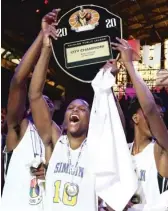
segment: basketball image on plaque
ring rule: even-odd
[[[62,70],[70,76],[82,82],[89,83],[93,80],[97,73],[100,69],[105,64],[107,60],[112,59],[116,59],[118,56],[118,51],[112,50],[111,47],[110,42],[117,42],[116,37],[122,38],[122,22],[121,18],[114,14],[110,12],[105,8],[99,6],[93,5],[83,5],[72,9],[66,13],[59,19],[57,29],[59,38],[56,40],[52,39],[52,48],[54,57],[57,63]]]

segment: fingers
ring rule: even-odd
[[[51,31],[46,33],[45,32],[44,39],[44,40],[49,39],[50,39],[51,36],[54,40],[56,40],[58,39],[58,36],[57,36]]]
[[[57,33],[57,30],[54,25],[50,25],[50,30],[51,30],[56,33]]]
[[[57,13],[61,11],[61,9],[59,8],[55,9],[52,10],[53,13]]]
[[[56,9],[55,9],[52,11],[55,15],[55,23],[57,20],[58,15],[61,10],[60,8]]]
[[[60,9],[53,9],[51,13],[50,11],[47,15],[54,16],[52,17],[57,17],[58,13],[62,10]]]
[[[107,61],[112,64],[116,64],[118,62],[114,59],[111,59]]]
[[[39,169],[35,169],[32,171],[32,175],[35,176],[36,176],[37,179],[45,179],[45,171],[44,167],[40,167]]]
[[[55,12],[51,12],[47,14],[54,17],[56,17],[57,14]]]
[[[46,14],[42,20],[43,22],[47,22],[48,20],[52,21],[50,20],[55,21],[56,19],[56,15],[52,13],[48,13],[47,16]]]
[[[54,26],[50,25],[48,29],[44,32],[45,36],[44,34],[45,37],[50,37],[50,36],[56,40],[58,39],[58,33]]]
[[[119,50],[115,47],[112,47],[113,50]]]
[[[126,47],[130,47],[128,43],[125,39],[121,39],[117,37],[116,36],[116,40],[120,41],[118,42],[120,43],[124,46]]]
[[[128,47],[127,47],[121,44],[116,43],[112,42],[111,43],[112,49],[120,51],[120,52],[123,51],[130,49],[132,48]]]
[[[50,36],[52,36],[56,41],[58,37],[58,32],[55,28],[54,26],[50,26]]]
[[[43,20],[42,21],[44,22],[48,20],[50,20],[51,22],[51,20],[55,22],[57,21],[58,13],[62,10],[60,9],[55,9],[53,10],[51,11],[53,12],[50,12],[44,16]]]
[[[123,39],[121,39],[117,37],[116,36],[116,41],[117,39],[119,43],[117,43],[111,42],[111,45],[112,49],[122,51],[122,50],[126,50],[130,48],[131,48],[127,41]]]
[[[53,39],[57,40],[58,39],[57,35],[54,35],[56,34],[51,31],[49,34],[49,37],[50,35]]]
[[[58,26],[58,22],[54,22],[53,24],[52,22],[52,26]]]
[[[34,171],[35,173],[37,169],[33,167],[30,167],[30,171],[33,175],[34,173]]]
[[[56,13],[52,12],[50,12],[46,15],[52,17],[56,18],[54,17],[56,17]]]
[[[44,169],[42,170],[38,170],[33,173],[34,176],[44,176],[45,174]]]
[[[124,47],[122,44],[111,42],[111,45],[115,46],[116,48],[120,47]]]
[[[115,50],[122,51],[123,47],[122,45],[117,43],[111,42],[112,49]]]

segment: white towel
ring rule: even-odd
[[[124,209],[128,202],[135,192],[137,188],[137,178],[134,171],[129,150],[126,141],[125,135],[123,130],[118,112],[113,95],[111,91],[111,87],[115,84],[115,80],[113,76],[110,72],[111,68],[104,72],[104,69],[101,69],[92,82],[92,84],[95,94],[94,98],[91,112],[89,128],[87,141],[90,160],[89,167],[90,172],[95,175],[96,185],[96,194],[101,198],[111,207],[116,211],[120,211]]]

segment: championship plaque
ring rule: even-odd
[[[70,76],[82,82],[90,83],[94,78],[97,73],[109,59],[116,59],[119,52],[111,49],[110,42],[117,42],[116,37],[122,38],[122,22],[121,18],[102,7],[93,5],[83,5],[75,8],[69,11],[65,14],[59,19],[57,28],[59,37],[57,40],[52,39],[52,48],[54,57],[57,63],[62,70]]]

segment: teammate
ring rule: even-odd
[[[36,179],[42,179],[44,174],[44,169],[41,164],[39,167],[37,166],[43,161],[44,153],[44,146],[37,132],[32,119],[31,113],[29,110],[26,114],[25,110],[26,98],[27,94],[26,85],[27,78],[34,67],[40,54],[44,32],[50,29],[54,35],[53,27],[50,25],[55,22],[57,15],[57,11],[53,11],[45,16],[42,20],[42,29],[38,36],[23,58],[21,62],[16,69],[16,70],[11,82],[8,103],[7,121],[8,127],[8,132],[6,140],[6,155],[7,161],[6,161],[8,169],[6,169],[7,175],[3,192],[2,199],[2,211],[8,211],[15,210],[19,211],[26,210],[24,211],[42,210],[42,187],[39,186],[39,181],[41,181]],[[52,102],[45,95],[45,101],[50,109],[51,117],[53,112],[54,106]],[[30,165],[31,167],[32,172],[30,172]]]
[[[48,211],[59,210],[64,211],[68,210],[79,211],[97,211],[97,198],[95,192],[94,178],[87,170],[88,163],[89,163],[87,151],[87,136],[90,113],[90,109],[88,103],[81,99],[76,99],[70,103],[66,110],[64,120],[64,134],[60,129],[52,120],[47,106],[43,98],[42,93],[49,61],[51,53],[51,45],[48,32],[44,38],[42,51],[34,72],[32,78],[29,90],[29,97],[33,118],[36,126],[45,146],[46,152],[46,160],[48,164],[48,167],[46,175],[46,197],[45,210]],[[41,115],[41,111],[43,111],[43,115]]]
[[[42,96],[42,92],[45,80],[49,60],[51,52],[50,41],[47,34],[46,35],[40,57],[35,69],[31,82],[29,92],[29,98],[34,121],[45,146],[46,150],[46,161],[49,162],[46,177],[46,209],[51,211],[56,209],[64,211],[67,210],[86,210],[88,207],[91,211],[96,209],[96,197],[95,195],[93,178],[88,175],[85,168],[88,162],[87,157],[87,144],[86,139],[88,127],[90,111],[88,103],[81,99],[77,99],[71,102],[66,110],[65,117],[64,126],[66,129],[66,135],[61,135],[61,131],[57,125],[52,120],[46,104]],[[43,115],[41,115],[41,111],[43,111]],[[40,106],[41,110],[38,110]]]
[[[131,145],[130,149],[135,167],[136,172],[139,180],[139,187],[136,194],[138,194],[134,198],[134,202],[138,204],[144,204],[155,205],[163,192],[168,191],[168,133],[165,125],[161,116],[162,111],[161,106],[157,106],[155,102],[154,98],[152,94],[138,73],[134,68],[132,61],[132,50],[126,41],[122,39],[116,38],[120,43],[112,43],[112,48],[121,52],[121,57],[129,74],[133,84],[136,91],[137,96],[138,100],[134,100],[132,104],[131,110],[132,114],[132,119],[134,123],[134,130],[135,134],[133,143]],[[150,139],[154,136],[156,141]]]

